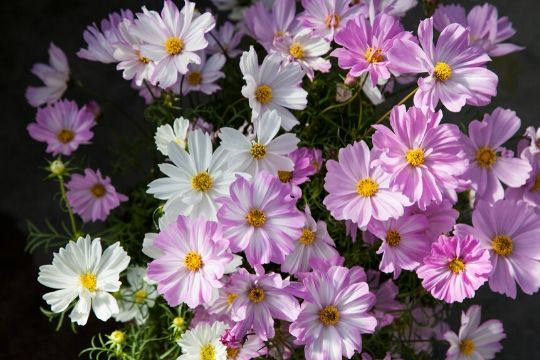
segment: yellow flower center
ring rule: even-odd
[[[254,288],[252,288],[248,294],[248,297],[251,302],[255,303],[259,303],[263,301],[265,297],[265,293],[264,293],[263,289],[256,287]]]
[[[311,164],[315,171],[318,171],[320,166],[320,164],[315,160],[314,159],[311,163]]]
[[[236,359],[240,351],[240,348],[227,347],[226,351],[227,353],[227,358],[230,359]]]
[[[380,62],[384,60],[384,56],[381,49],[375,49],[375,51],[372,47],[368,47],[365,52],[364,55],[365,60],[370,63],[375,63]]]
[[[540,175],[538,175],[535,177],[535,181],[531,189],[531,191],[536,192],[540,191]]]
[[[437,62],[435,65],[433,72],[433,76],[438,80],[444,82],[448,80],[451,76],[452,74],[452,70],[450,66],[447,63],[443,62]]]
[[[273,96],[273,92],[271,87],[267,85],[264,84],[259,86],[258,87],[255,92],[255,96],[258,102],[259,102],[264,105],[268,103],[272,100]]]
[[[363,197],[371,197],[375,195],[378,191],[378,185],[373,179],[369,178],[364,178],[360,180],[359,180],[356,186],[356,190],[359,195]]]
[[[200,347],[200,360],[215,360],[216,358],[216,352],[214,346],[210,344],[206,344]]]
[[[183,40],[177,37],[170,37],[165,41],[165,46],[166,50],[169,55],[177,55],[181,53],[184,48],[184,44]]]
[[[292,180],[293,174],[293,172],[289,171],[278,171],[278,176],[279,180],[283,183],[288,183]]]
[[[148,293],[143,289],[136,291],[134,295],[135,303],[140,304],[144,302],[148,295]]]
[[[144,64],[148,64],[152,61],[150,59],[143,56],[141,54],[139,51],[136,51],[136,55],[137,55],[139,61]]]
[[[74,136],[75,135],[73,131],[67,129],[63,129],[57,134],[57,138],[61,143],[66,144],[73,140]]]
[[[470,355],[474,352],[475,348],[475,345],[473,341],[469,339],[464,339],[460,344],[460,352],[465,355]]]
[[[254,159],[259,160],[263,159],[266,155],[266,148],[264,145],[257,143],[253,143],[251,147],[250,152],[251,155]]]
[[[316,235],[316,233],[310,229],[308,228],[303,228],[302,231],[302,233],[299,239],[299,242],[304,245],[306,246],[310,245],[314,242]]]
[[[319,312],[319,317],[322,323],[326,326],[333,326],[337,324],[339,320],[340,315],[338,310],[335,306],[331,305],[329,305],[325,307]]]
[[[399,245],[401,240],[401,236],[399,232],[396,230],[388,230],[386,236],[386,240],[388,244],[389,245],[393,247]]]
[[[205,171],[201,172],[192,177],[192,185],[193,189],[194,189],[201,192],[206,192],[212,188],[213,182],[213,181],[210,175]]]
[[[110,334],[110,338],[113,343],[117,344],[121,344],[124,342],[125,338],[125,333],[120,330],[115,330]]]
[[[96,292],[97,278],[93,273],[88,272],[80,276],[80,280],[81,286],[85,288],[89,291],[92,292]]]
[[[506,256],[511,254],[513,250],[513,241],[511,237],[504,235],[496,235],[492,240],[492,247],[495,253],[501,256]]]
[[[420,148],[416,148],[418,149],[411,149],[406,153],[406,157],[407,161],[411,166],[416,167],[417,167],[424,164],[425,159],[424,155],[424,151]]]
[[[184,259],[184,263],[187,269],[191,271],[196,271],[200,269],[204,265],[202,259],[202,258],[197,252],[193,251],[189,251],[186,255]]]
[[[230,293],[227,295],[227,299],[226,301],[229,306],[233,306],[232,305],[234,301],[238,296],[238,294],[234,293]]]
[[[95,184],[91,189],[91,193],[97,198],[100,198],[104,196],[106,194],[106,190],[104,186],[103,185],[98,183],[99,184]]]
[[[302,59],[304,56],[305,49],[304,48],[300,43],[296,42],[295,42],[291,44],[289,48],[289,52],[292,57],[296,59]]]
[[[196,71],[191,71],[187,76],[187,81],[190,85],[195,86],[200,85],[202,82],[202,76],[200,72]]]
[[[258,209],[250,209],[247,215],[246,214],[246,219],[248,224],[254,227],[259,227],[263,226],[266,221],[266,217],[263,211],[262,211]]]
[[[337,27],[335,28],[339,27],[340,21],[341,19],[339,15],[335,14],[329,14],[331,15],[327,15],[325,19],[325,24],[327,27],[328,28]]]
[[[480,167],[486,168],[490,168],[494,165],[497,160],[497,155],[495,150],[491,148],[487,147],[482,147],[477,150],[475,157],[475,159],[477,163]]]
[[[449,262],[448,267],[454,274],[457,274],[465,270],[465,264],[463,260],[459,258],[454,258]]]

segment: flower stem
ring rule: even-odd
[[[395,106],[398,106],[403,104],[417,92],[418,88],[419,87],[416,87],[396,104],[396,105],[393,106],[376,121],[375,124],[379,124],[385,120],[388,117]]]
[[[63,202],[67,210],[69,216],[71,227],[73,237],[75,237],[76,236],[78,232],[77,227],[75,221],[74,215],[66,195],[64,180],[62,175],[58,175],[60,176],[57,176],[59,184],[61,199]]]

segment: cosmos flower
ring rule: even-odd
[[[215,93],[222,88],[215,82],[218,80],[225,77],[225,74],[221,71],[225,63],[226,59],[223,54],[217,54],[213,55],[208,58],[204,52],[199,52],[201,60],[200,64],[190,64],[188,67],[189,69],[186,75],[184,75],[182,80],[179,79],[173,87],[174,91],[178,88],[182,87],[182,95],[185,95],[193,91],[197,91],[209,95]],[[177,83],[182,81],[181,85]]]
[[[436,44],[433,43],[433,18],[422,20],[417,31],[421,47],[413,41],[407,40],[396,40],[388,53],[388,58],[401,73],[429,73],[418,80],[418,90],[414,97],[414,102],[417,107],[427,107],[434,111],[439,101],[450,111],[459,112],[464,105],[482,106],[487,105],[496,94],[498,79],[497,75],[484,66],[491,59],[482,49],[469,43],[469,30],[458,24],[450,24],[441,31]]]
[[[360,141],[339,150],[338,161],[328,160],[326,166],[328,171],[325,178],[324,188],[328,193],[323,202],[334,218],[338,220],[351,220],[361,228],[365,228],[372,219],[383,221],[401,216],[404,211],[404,206],[412,205],[403,194],[390,189],[390,175],[385,173],[379,167],[371,168],[371,161],[372,154],[364,141]]]
[[[288,171],[283,168],[277,171],[277,175],[282,183],[287,184],[291,187],[291,196],[297,198],[301,196],[301,190],[299,185],[309,181],[309,177],[319,171],[322,164],[322,153],[319,149],[302,147],[291,152],[288,156],[294,163],[292,171]]]
[[[61,98],[68,87],[68,82],[70,78],[70,70],[66,55],[63,51],[52,43],[50,43],[48,52],[49,54],[49,64],[37,63],[33,65],[31,72],[39,78],[43,82],[45,86],[38,87],[30,86],[26,89],[25,95],[28,102],[31,106],[36,107],[46,104],[50,104],[55,102]]]
[[[38,280],[41,284],[57,290],[48,293],[43,296],[44,300],[50,305],[53,312],[58,313],[64,312],[74,300],[79,298],[69,316],[73,322],[84,326],[87,322],[91,308],[97,318],[106,322],[112,315],[119,312],[117,300],[110,294],[119,290],[121,284],[119,280],[121,272],[127,268],[130,258],[117,241],[103,252],[99,237],[93,240],[88,236],[78,238],[76,242],[71,241],[55,255],[51,265],[40,266]]]
[[[518,188],[507,188],[504,197],[507,200],[518,201],[522,200],[532,206],[540,208],[540,155],[537,153],[532,153],[529,146],[522,152],[521,158],[528,160],[532,168],[532,170],[528,179],[524,185]]]
[[[416,271],[419,278],[422,279],[422,285],[427,290],[436,298],[444,301],[448,303],[456,302],[461,302],[466,298],[470,298],[474,297],[475,291],[486,282],[492,269],[489,253],[486,249],[481,248],[477,240],[469,236],[462,238],[457,236],[449,237],[441,235],[437,241],[431,245],[431,254],[424,258],[423,263]]]
[[[148,266],[148,277],[157,282],[158,293],[162,294],[170,306],[176,306],[184,302],[191,308],[211,301],[217,294],[217,289],[224,285],[220,280],[224,276],[226,264],[233,260],[232,254],[228,251],[229,241],[223,237],[222,229],[219,223],[199,218],[194,220],[180,215],[175,223],[169,225],[156,236],[152,245],[161,250],[163,254],[152,261]]]
[[[185,150],[187,143],[187,135],[190,124],[189,120],[182,117],[178,117],[180,118],[175,119],[173,125],[167,124],[159,126],[157,129],[154,137],[157,149],[164,155],[168,157],[168,145],[172,142],[177,144]]]
[[[227,360],[227,350],[220,340],[226,329],[226,324],[222,322],[215,322],[212,324],[200,324],[193,328],[185,332],[177,342],[182,350],[182,354],[176,360]]]
[[[351,4],[352,0],[302,0],[302,6],[305,10],[298,18],[302,25],[313,30],[313,35],[322,36],[331,42],[334,38],[334,34],[346,25],[348,21],[358,15],[361,10],[360,6]]]
[[[119,313],[112,315],[116,321],[127,322],[134,319],[138,326],[145,323],[149,315],[149,309],[154,307],[156,299],[158,295],[154,285],[150,284],[146,276],[146,269],[139,266],[128,267],[126,276],[129,287],[122,287],[119,292],[117,298],[119,309]]]
[[[499,320],[490,320],[480,324],[481,318],[481,306],[472,304],[466,312],[462,312],[459,334],[449,331],[444,334],[444,339],[450,343],[450,347],[446,354],[446,360],[461,360],[478,359],[487,360],[495,358],[495,354],[501,350],[503,346],[499,343],[506,337],[502,324]]]
[[[438,204],[433,203],[424,210],[420,210],[416,204],[406,210],[411,214],[422,214],[428,219],[428,228],[426,232],[427,237],[430,242],[436,241],[441,234],[449,233],[453,228],[456,223],[459,213],[456,209],[454,209],[451,202],[447,199],[443,199],[442,203]]]
[[[362,1],[360,5],[362,7],[362,13],[368,13],[371,20],[377,15],[383,13],[393,16],[398,17],[404,17],[407,11],[411,9],[417,5],[418,0],[369,0],[365,1]]]
[[[56,155],[60,154],[68,156],[78,149],[81,144],[90,144],[94,134],[91,129],[96,125],[94,114],[84,106],[80,109],[74,101],[61,100],[46,107],[38,108],[36,116],[36,122],[28,125],[27,129],[31,137],[35,140],[47,143],[47,147],[46,152]]]
[[[377,329],[390,325],[398,315],[400,310],[403,310],[404,306],[396,299],[399,292],[399,289],[395,283],[390,279],[380,283],[380,272],[375,270],[367,270],[367,280],[370,290],[374,295],[376,300],[371,310],[371,312],[375,317],[377,321]]]
[[[528,126],[524,135],[530,142],[529,143],[529,150],[532,154],[536,154],[540,152],[540,127],[537,129],[531,126],[529,128]]]
[[[237,345],[233,347],[229,346],[227,347],[227,351],[228,359],[233,360],[249,360],[265,356],[268,351],[266,344],[256,335],[248,335],[243,343]]]
[[[247,7],[251,6],[252,2],[251,1],[235,0],[212,0],[212,3],[216,6],[218,10],[223,11],[230,11],[228,16],[230,20],[237,21],[244,19],[244,13]],[[270,9],[275,0],[261,0],[257,1],[263,4],[266,9]]]
[[[69,204],[72,208],[74,213],[78,214],[84,222],[100,220],[104,221],[108,216],[111,211],[120,205],[120,203],[128,200],[127,196],[117,192],[109,177],[103,177],[100,170],[95,171],[88,168],[84,170],[84,175],[76,174],[72,175],[70,181],[66,183],[67,192],[66,194]]]
[[[282,65],[282,57],[278,54],[272,54],[265,57],[261,66],[259,66],[257,53],[251,45],[249,52],[244,52],[240,60],[240,67],[246,84],[242,88],[242,95],[248,99],[250,107],[252,110],[252,121],[256,122],[258,118],[267,111],[275,110],[281,118],[281,126],[288,131],[299,122],[288,109],[303,110],[307,104],[307,92],[299,86],[305,73],[302,70],[299,64],[293,63]]]
[[[213,34],[208,39],[209,44],[207,50],[211,54],[223,54],[230,58],[237,58],[242,52],[242,50],[238,48],[240,44],[243,34],[242,32],[235,28],[234,24],[228,21],[221,26],[212,30],[210,34]]]

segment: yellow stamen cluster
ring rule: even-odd
[[[230,293],[227,295],[227,299],[226,301],[229,306],[233,306],[232,305],[234,301],[238,296],[238,294],[234,293]]]
[[[200,347],[200,360],[215,360],[216,358],[216,354],[215,347],[210,344],[206,344]]]
[[[495,150],[489,147],[482,147],[477,150],[475,157],[475,159],[478,165],[483,168],[490,168],[496,163],[497,159],[497,154]]]
[[[463,271],[465,270],[465,264],[463,260],[459,258],[455,258],[451,260],[448,265],[449,270],[453,272],[454,274],[458,274]]]
[[[302,59],[304,56],[305,50],[303,46],[299,43],[297,42],[295,42],[291,44],[289,48],[289,53],[293,58],[298,59]]]
[[[196,71],[192,71],[190,72],[189,72],[186,78],[188,83],[193,86],[196,86],[201,84],[202,82],[202,76],[200,72]]]
[[[340,21],[341,19],[339,15],[335,14],[329,14],[331,15],[327,15],[325,19],[325,24],[327,27],[328,28],[332,28],[332,27],[336,28],[339,27]]]
[[[306,246],[310,245],[315,241],[316,233],[310,229],[308,228],[303,228],[302,231],[302,233],[299,239],[299,242],[304,245]]]
[[[388,244],[389,245],[393,247],[399,245],[401,240],[401,236],[399,232],[396,230],[388,230],[386,236],[386,241]]]
[[[97,283],[97,278],[95,274],[88,272],[86,273],[85,273],[80,276],[80,280],[81,286],[87,289],[87,290],[91,292],[95,292],[96,291]]]
[[[140,52],[138,51],[136,51],[136,55],[137,55],[139,61],[144,64],[148,64],[152,61],[149,58],[142,56]]]
[[[180,54],[183,50],[185,45],[182,39],[181,39],[177,37],[170,37],[165,41],[165,46],[166,50],[169,55],[176,55]]]
[[[98,184],[93,185],[91,189],[91,192],[95,198],[100,198],[106,195],[106,191],[105,187],[101,184],[98,183]]]
[[[278,176],[279,180],[283,183],[288,183],[292,180],[293,174],[293,172],[291,171],[278,171]]]
[[[465,339],[460,343],[460,347],[459,348],[461,353],[468,356],[469,355],[470,355],[474,352],[475,348],[475,345],[473,341],[469,339]]]
[[[258,303],[262,302],[265,298],[265,293],[263,289],[256,287],[254,288],[253,288],[249,291],[248,296],[249,300],[254,303]]]
[[[191,271],[196,271],[200,269],[204,264],[203,263],[202,258],[197,252],[193,251],[189,251],[186,255],[184,259],[184,263],[187,269]]]
[[[202,192],[206,192],[212,188],[213,182],[213,181],[210,175],[205,171],[201,172],[192,177],[192,188],[198,191]]]
[[[251,147],[250,152],[251,156],[256,160],[260,160],[263,159],[266,155],[266,148],[264,145],[257,143],[253,143]]]
[[[444,62],[437,62],[435,65],[433,72],[433,76],[439,81],[445,82],[446,81],[450,78],[452,74],[452,71],[451,66]]]
[[[257,101],[262,104],[267,104],[272,100],[273,96],[273,92],[271,87],[267,85],[263,84],[259,86],[258,86],[255,92],[255,96]]]
[[[372,47],[368,47],[364,53],[364,57],[366,61],[373,64],[374,63],[380,62],[384,60],[384,56],[381,49],[373,49]]]
[[[358,181],[357,185],[356,186],[356,190],[359,195],[363,197],[371,197],[375,195],[378,191],[378,184],[372,179],[368,177],[369,178],[364,178]]]
[[[425,161],[425,155],[423,149],[419,148],[415,149],[410,149],[406,154],[406,159],[409,164],[414,167],[417,167],[423,165]]]
[[[334,306],[333,305],[329,305],[325,307],[319,312],[319,317],[322,323],[326,326],[333,326],[337,324],[339,320],[340,317],[338,309]]]
[[[262,211],[258,209],[250,209],[250,210],[246,216],[246,220],[248,224],[254,227],[259,227],[263,226],[266,221],[266,217],[263,211]]]
[[[73,140],[75,135],[74,132],[68,129],[63,129],[57,134],[57,138],[61,143],[66,144],[72,141]]]
[[[143,303],[146,299],[148,295],[147,291],[146,291],[143,289],[141,289],[134,293],[134,297],[135,303],[139,304]]]
[[[492,240],[492,247],[495,253],[501,256],[506,256],[510,255],[513,251],[513,242],[512,238],[506,235],[496,235]]]

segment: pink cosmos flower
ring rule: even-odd
[[[358,15],[361,10],[360,6],[351,4],[351,0],[302,0],[302,5],[305,10],[298,18],[301,23],[306,27],[312,29],[314,35],[325,37],[329,42],[333,40],[335,34],[346,25],[348,21]]]
[[[417,0],[368,0],[366,1],[361,1],[362,12],[369,14],[371,19],[377,15],[383,13],[393,16],[398,17],[405,17],[406,12],[417,5]]]
[[[419,278],[422,279],[422,285],[427,290],[436,298],[444,301],[448,303],[456,302],[461,302],[466,298],[473,298],[476,290],[487,281],[492,268],[488,251],[481,248],[477,240],[469,236],[463,238],[456,236],[448,237],[442,234],[437,241],[431,245],[431,254],[424,258],[423,263],[416,271]]]
[[[350,270],[336,265],[325,272],[317,271],[303,280],[307,290],[297,319],[291,325],[289,330],[292,335],[296,337],[295,344],[305,345],[305,356],[307,360],[318,359],[341,360],[343,356],[351,358],[355,351],[361,352],[362,346],[361,334],[374,333],[377,322],[375,318],[368,313],[375,300],[366,283],[348,274]]]
[[[514,299],[516,295],[516,281],[525,294],[532,294],[540,288],[540,244],[537,240],[540,236],[540,216],[534,209],[523,202],[515,202],[507,200],[500,200],[491,205],[484,201],[479,201],[472,215],[472,226],[461,224],[456,225],[456,235],[462,237],[469,234],[480,242],[481,247],[488,249],[490,253],[493,270],[489,277],[489,284],[492,291],[504,294]]]
[[[529,147],[528,145],[529,150],[532,154],[536,154],[540,152],[540,127],[537,129],[531,126],[527,128],[525,134],[524,133],[525,138],[529,140]]]
[[[267,10],[262,2],[258,2],[247,9],[244,14],[245,25],[249,34],[268,51],[272,48],[273,42],[289,34],[293,29],[295,24],[296,4],[296,0],[274,0],[271,11]]]
[[[328,208],[334,218],[338,220],[350,220],[354,222],[361,228],[365,228],[372,219],[383,221],[401,216],[404,212],[403,207],[412,205],[403,194],[390,189],[390,175],[385,173],[380,167],[371,168],[371,159],[373,155],[364,141],[360,141],[339,150],[338,161],[328,160],[326,166],[328,171],[325,178],[324,188],[329,193],[322,202]]]
[[[423,352],[432,353],[432,339],[439,340],[443,340],[444,333],[450,329],[446,322],[440,320],[442,314],[443,308],[440,304],[433,307],[416,307],[410,312],[411,316],[411,320],[410,327],[405,329],[402,333],[409,334],[408,339],[411,340],[411,345],[416,352],[417,353]]]
[[[266,275],[262,266],[257,265],[254,268],[257,274],[250,274],[246,269],[240,269],[238,272],[231,275],[231,281],[227,288],[228,291],[237,295],[232,306],[231,316],[233,320],[237,322],[231,332],[236,338],[240,339],[251,330],[264,341],[273,337],[275,333],[274,326],[274,319],[284,320],[290,322],[296,320],[300,309],[298,302],[293,296],[288,293],[286,289],[289,284],[287,279],[282,279],[280,275],[272,272]]]
[[[105,220],[112,209],[118,207],[120,203],[128,200],[127,196],[117,192],[109,177],[103,177],[98,169],[97,172],[87,168],[84,171],[84,176],[79,174],[72,174],[70,181],[66,183],[67,193],[67,199],[74,212],[80,216],[84,222],[100,220]]]
[[[210,33],[214,36],[209,36],[208,41],[209,44],[207,50],[211,54],[223,54],[231,58],[237,58],[242,52],[242,50],[238,48],[242,39],[243,33],[235,28],[232,22],[226,21],[221,27],[213,29]]]
[[[514,135],[520,127],[521,122],[514,111],[498,107],[490,114],[485,114],[482,121],[474,120],[469,125],[469,137],[463,137],[463,143],[467,157],[470,162],[468,170],[463,174],[463,178],[471,181],[472,188],[476,193],[476,198],[492,202],[503,198],[504,192],[501,182],[511,187],[519,187],[525,184],[532,169],[528,161],[520,158],[501,156],[500,152],[506,150],[501,146]]]
[[[414,104],[419,107],[428,107],[433,111],[440,100],[447,109],[453,112],[459,112],[466,103],[475,106],[487,105],[492,97],[496,95],[498,76],[484,66],[491,59],[482,49],[469,43],[469,30],[458,24],[450,24],[442,30],[436,44],[433,43],[433,17],[421,22],[418,29],[418,35],[421,47],[413,41],[397,39],[387,55],[389,59],[401,73],[428,73],[428,76],[418,79],[419,88],[414,97]]]
[[[263,357],[267,354],[268,350],[266,345],[260,337],[256,335],[249,335],[244,342],[239,344],[235,346],[227,346],[228,359],[241,360],[249,360],[258,358]]]
[[[239,176],[230,186],[230,196],[221,198],[217,200],[221,206],[217,216],[223,226],[225,236],[231,241],[230,246],[233,252],[245,251],[246,258],[251,265],[264,264],[271,262],[282,264],[286,256],[294,250],[295,244],[302,234],[302,229],[304,225],[304,216],[296,209],[296,200],[290,197],[290,192],[288,187],[280,182],[278,178],[263,171],[255,175],[251,182]]]
[[[530,146],[523,151],[521,158],[526,160],[530,163],[532,170],[526,184],[518,188],[507,188],[504,197],[507,200],[518,201],[523,200],[528,204],[540,208],[540,155],[537,153],[531,153]]]
[[[319,168],[318,161],[322,162],[322,155],[321,150],[302,147],[291,152],[288,156],[294,163],[294,167],[292,171],[278,170],[278,177],[282,183],[291,185],[291,195],[298,199],[301,195],[301,190],[299,185],[309,181],[309,177],[317,172]]]
[[[180,215],[175,223],[169,225],[158,234],[154,240],[154,246],[162,251],[163,255],[153,260],[148,267],[148,277],[157,282],[158,293],[162,294],[170,306],[177,306],[184,302],[191,308],[210,301],[215,291],[223,286],[220,280],[224,274],[226,265],[234,258],[228,250],[229,241],[223,237],[222,229],[219,223],[199,218],[192,220],[191,218]]]
[[[335,49],[331,54],[331,56],[337,57],[339,66],[343,69],[350,69],[348,76],[360,77],[364,72],[369,74],[372,86],[376,86],[380,80],[388,80],[392,74],[396,74],[394,63],[387,58],[387,54],[393,46],[394,41],[398,39],[409,41],[413,39],[411,33],[404,31],[400,21],[396,18],[385,14],[381,14],[375,17],[372,24],[368,18],[361,15],[350,21],[346,25],[335,37],[335,42],[344,47]]]
[[[367,270],[367,281],[370,289],[375,296],[376,300],[371,311],[377,320],[377,329],[390,325],[399,314],[398,312],[402,310],[405,306],[395,299],[399,293],[399,289],[391,279],[385,281],[380,284],[380,278],[381,272],[373,270]]]
[[[460,5],[455,4],[449,5],[439,5],[433,16],[435,29],[441,31],[447,26],[452,23],[457,23],[465,27],[470,29],[470,43],[481,47],[491,56],[501,56],[524,49],[523,47],[508,43],[502,43],[513,36],[516,32],[508,18],[504,17],[499,18],[497,8],[491,4],[485,3],[486,4],[474,6],[467,15],[464,8]]]
[[[494,359],[496,353],[500,351],[502,347],[500,343],[506,336],[504,332],[502,323],[498,320],[490,320],[480,324],[481,316],[481,307],[478,305],[472,305],[466,312],[462,312],[459,334],[449,331],[444,334],[444,339],[450,343],[450,347],[446,354],[446,360],[459,360],[480,359],[485,360]]]
[[[406,110],[406,106],[402,105],[393,108],[390,117],[390,123],[391,129],[383,125],[374,125],[376,131],[373,137],[373,145],[375,149],[381,152],[381,157],[373,162],[375,166],[379,165],[391,175],[390,184],[395,189],[401,192],[413,202],[417,203],[420,209],[425,209],[432,202],[441,203],[445,194],[448,190],[455,190],[458,186],[459,176],[467,170],[467,163],[461,142],[461,134],[458,127],[453,124],[440,124],[442,117],[442,111],[434,112],[413,107]]]
[[[220,90],[221,88],[216,82],[220,79],[226,77],[222,70],[227,58],[222,54],[217,54],[213,55],[208,58],[204,52],[199,52],[200,64],[190,64],[188,67],[188,72],[183,76],[183,80],[179,79],[176,84],[172,87],[174,92],[177,92],[182,86],[182,95],[185,95],[193,91],[201,92],[208,95],[212,94]],[[180,81],[184,82],[180,85]]]
[[[451,202],[447,199],[443,199],[442,203],[438,204],[433,203],[427,207],[424,211],[421,210],[415,205],[407,209],[410,214],[422,214],[428,219],[428,226],[426,233],[429,241],[433,242],[437,240],[440,235],[451,231],[456,223],[459,213],[456,209],[454,209]]]
[[[325,221],[320,220],[316,222],[311,215],[310,209],[306,204],[305,211],[305,224],[301,234],[297,241],[293,252],[286,256],[285,260],[281,267],[281,271],[293,274],[299,272],[308,272],[311,268],[310,261],[315,258],[325,259],[332,258],[339,256],[333,240],[328,233]]]
[[[424,215],[410,215],[406,213],[398,219],[392,219],[385,221],[372,221],[368,226],[368,230],[377,237],[384,240],[376,254],[383,254],[379,268],[382,272],[389,273],[394,272],[394,279],[398,278],[402,269],[407,270],[414,270],[420,265],[422,260],[429,252],[430,243],[425,234],[429,223]]]
[[[63,51],[52,43],[50,43],[48,52],[49,54],[49,64],[35,63],[30,71],[39,78],[45,85],[40,87],[29,86],[26,91],[25,95],[29,104],[34,107],[38,107],[44,104],[50,104],[59,100],[67,89],[70,76],[70,70],[66,55]]]
[[[155,62],[155,68],[150,80],[154,84],[159,84],[163,88],[168,88],[176,82],[179,73],[183,75],[188,72],[188,63],[200,64],[201,60],[197,51],[207,48],[208,43],[204,35],[215,27],[215,21],[210,12],[195,16],[195,3],[186,0],[181,12],[172,1],[166,0],[161,15],[154,11],[149,11],[143,8],[143,13],[138,13],[131,32],[146,43],[141,46],[140,52],[142,56]]]
[[[90,144],[93,137],[92,127],[96,124],[94,115],[84,105],[80,110],[74,101],[62,100],[37,110],[36,122],[28,125],[27,128],[30,136],[35,140],[47,143],[47,147],[46,152],[56,155],[61,154],[68,156],[78,149],[79,145],[84,144]]]

